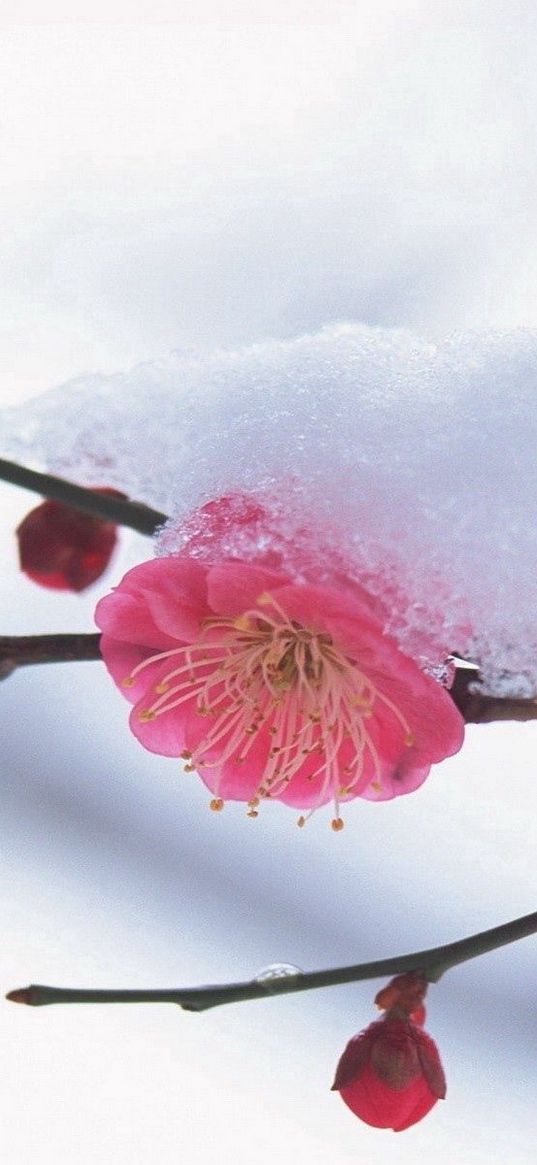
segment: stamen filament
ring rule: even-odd
[[[382,763],[366,724],[379,700],[394,718],[401,731],[401,747],[409,747],[415,742],[411,727],[398,706],[375,685],[353,660],[342,653],[327,633],[309,629],[289,619],[273,594],[262,594],[256,606],[233,618],[217,617],[205,619],[199,641],[154,654],[136,666],[124,682],[132,685],[143,670],[172,659],[175,663],[153,689],[156,699],[138,714],[142,724],[166,714],[189,701],[199,716],[211,720],[196,747],[189,746],[188,769],[216,769],[211,786],[219,803],[219,774],[228,763],[242,765],[261,738],[268,744],[263,770],[252,776],[248,815],[256,816],[259,799],[280,796],[293,779],[317,784],[313,808],[298,820],[303,825],[314,810],[332,795],[334,800],[333,830],[341,830],[339,796],[347,797],[371,783],[381,788]],[[310,770],[313,754],[319,755],[319,763]]]

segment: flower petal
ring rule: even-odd
[[[286,576],[260,566],[239,562],[225,562],[209,569],[207,580],[209,605],[216,614],[233,617],[239,616],[245,611],[258,605],[258,598],[263,594],[279,588],[288,582]]]
[[[141,618],[141,613],[145,611],[145,623],[140,622],[139,633],[142,637],[151,626],[175,641],[190,642],[199,636],[201,621],[207,614],[206,581],[207,570],[198,562],[176,556],[147,562],[133,568],[126,574],[117,588],[97,605],[98,624],[111,635],[115,626],[118,638],[127,638],[132,642],[137,628],[135,623],[129,622],[120,605],[120,600],[127,595],[136,603],[131,616]]]

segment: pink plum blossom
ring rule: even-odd
[[[381,801],[414,791],[426,778],[432,764],[458,751],[463,741],[464,721],[447,692],[385,635],[367,593],[357,586],[332,588],[294,581],[282,570],[231,559],[212,563],[179,554],[146,562],[129,571],[114,591],[99,602],[95,618],[102,632],[101,655],[121,692],[134,705],[129,722],[133,733],[148,751],[185,760],[187,770],[196,771],[213,794],[212,808],[220,809],[226,799],[246,801],[250,816],[257,816],[260,803],[271,798],[309,812],[332,800],[334,807],[333,829],[341,829],[340,803],[358,797]]]

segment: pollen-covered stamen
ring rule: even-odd
[[[189,768],[222,768],[227,762],[243,766],[255,744],[262,740],[267,752],[257,786],[251,785],[255,800],[280,796],[295,775],[307,779],[314,791],[315,804],[322,804],[332,792],[335,799],[334,829],[341,829],[337,797],[349,797],[370,783],[381,788],[382,765],[367,725],[378,700],[397,724],[402,746],[411,747],[414,742],[412,730],[400,708],[366,676],[352,659],[343,654],[326,632],[311,630],[288,618],[273,595],[260,595],[257,606],[234,618],[212,617],[205,620],[197,642],[153,655],[134,668],[123,684],[130,686],[151,666],[158,668],[158,680],[138,718],[144,724],[190,701],[200,717],[208,718],[207,730],[189,755]],[[162,674],[165,661],[170,661],[170,669]],[[252,817],[258,806],[249,804]],[[261,753],[256,748],[256,765]],[[214,787],[218,800],[218,780]]]

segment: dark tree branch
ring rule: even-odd
[[[0,636],[0,680],[6,678],[19,666],[45,663],[100,660],[101,656],[99,648],[100,633],[61,634],[60,633],[30,636]]]
[[[515,721],[529,721],[537,719],[537,699],[523,699],[494,697],[470,691],[470,685],[475,684],[478,674],[475,670],[459,668],[456,672],[455,679],[449,693],[467,723],[485,723],[504,720]]]
[[[263,981],[257,979],[237,983],[196,988],[152,990],[119,990],[68,989],[34,985],[8,992],[7,999],[35,1007],[56,1003],[174,1003],[186,1010],[200,1012],[216,1006],[275,995],[308,990],[395,975],[405,972],[421,971],[430,982],[437,982],[445,972],[455,966],[537,932],[537,912],[449,944],[401,956],[335,969],[284,976]]]
[[[145,535],[152,536],[167,520],[167,515],[140,503],[96,492],[52,475],[38,472],[21,466],[13,462],[0,458],[0,478],[9,483],[38,493],[46,498],[62,502],[74,508],[111,522],[131,528]]]

